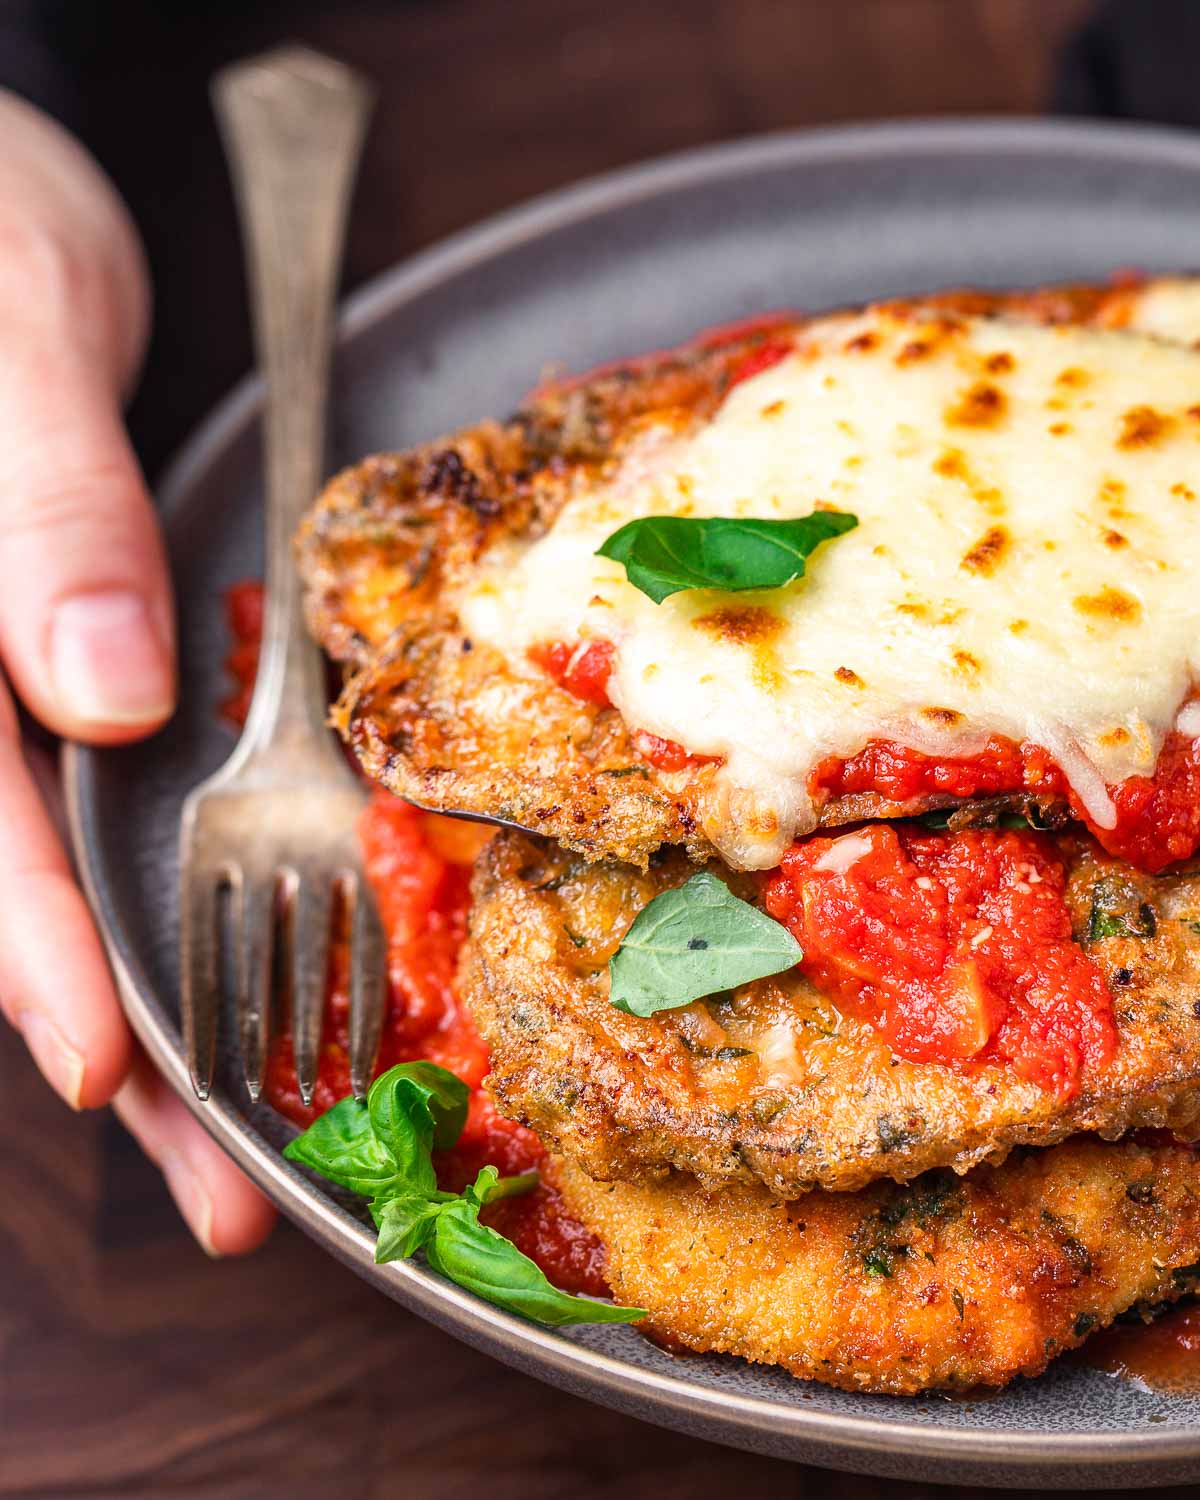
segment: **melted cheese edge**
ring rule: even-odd
[[[792,357],[735,387],[711,421],[688,433],[666,415],[646,426],[607,476],[574,494],[543,537],[493,547],[459,604],[465,632],[500,648],[523,673],[530,644],[602,637],[617,648],[609,695],[627,723],[724,761],[708,782],[699,811],[705,833],[732,865],[768,869],[817,818],[806,781],[824,755],[848,756],[881,737],[939,756],[972,755],[993,733],[1046,746],[1100,827],[1116,820],[1106,786],[1150,771],[1200,666],[1200,354],[1166,339],[1200,334],[1200,293],[1193,282],[1162,282],[1137,295],[1131,316],[1155,336],[978,319],[926,319],[880,310],[814,324]],[[856,514],[859,527],[815,552],[805,578],[779,591],[693,591],[655,605],[595,551],[616,528],[642,515],[795,517],[826,506]]]

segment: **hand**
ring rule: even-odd
[[[150,296],[140,243],[117,195],[87,153],[45,116],[0,90],[0,474],[0,661],[23,703],[47,728],[101,745],[120,743],[150,733],[172,714],[175,698],[174,629],[170,586],[155,518],[121,419],[121,401],[140,364],[149,325]],[[43,1075],[73,1108],[112,1104],[162,1172],[184,1217],[210,1254],[233,1253],[256,1246],[270,1230],[273,1211],[138,1053],[123,1016],[92,919],[23,753],[14,705],[0,685],[0,1007],[23,1036]]]

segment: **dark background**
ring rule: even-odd
[[[1187,0],[1136,0],[1093,7],[1084,0],[419,0],[410,3],[247,6],[0,0],[0,80],[40,100],[81,133],[117,179],[145,233],[157,285],[157,334],[131,423],[150,473],[251,361],[233,209],[204,88],[214,66],[284,38],[301,38],[363,69],[379,83],[380,100],[356,199],[346,281],[352,287],[438,237],[540,191],[657,153],[761,131],[880,117],[1064,110],[1200,123],[1200,7]],[[177,1221],[162,1183],[107,1115],[73,1116],[38,1080],[16,1038],[0,1033],[0,1496],[250,1500],[338,1495],[541,1500],[564,1496],[705,1500],[735,1492],[776,1496],[917,1497],[922,1487],[831,1474],[737,1453],[663,1432],[562,1395],[473,1353],[376,1295],[286,1224],[261,1253],[241,1262],[210,1263]]]

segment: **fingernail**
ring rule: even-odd
[[[220,1252],[215,1248],[212,1237],[213,1203],[203,1183],[183,1156],[169,1148],[160,1155],[159,1164],[176,1205],[202,1249],[212,1258],[219,1258]]]
[[[107,724],[141,724],[160,720],[170,715],[174,702],[173,668],[163,638],[155,628],[145,601],[134,591],[113,590],[84,594],[62,601],[55,610],[50,633],[50,666],[53,689],[64,714],[87,722]]]
[[[16,1016],[16,1023],[28,1048],[44,1077],[73,1109],[80,1109],[85,1067],[84,1057],[67,1042],[60,1032],[44,1015],[27,1009]]]

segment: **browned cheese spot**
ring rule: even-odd
[[[903,344],[897,353],[895,363],[899,366],[906,366],[917,362],[927,357],[934,352],[936,341],[931,339],[913,339]]]
[[[990,374],[1002,374],[1011,373],[1015,368],[1015,360],[1012,354],[1005,351],[1001,351],[989,356],[985,362],[985,367]]]
[[[962,716],[958,711],[943,707],[928,707],[920,710],[921,716],[933,723],[940,726],[950,728],[957,726],[962,721]]]
[[[880,341],[879,336],[875,331],[867,330],[855,336],[847,341],[844,346],[845,353],[865,353],[870,352],[876,348]]]
[[[952,652],[952,659],[957,670],[965,676],[976,676],[982,669],[982,663],[970,652],[959,649]]]
[[[1194,501],[1196,497],[1195,491],[1183,482],[1177,482],[1170,487],[1170,493],[1175,496],[1183,499],[1187,501]]]
[[[1004,527],[996,526],[989,529],[964,556],[960,566],[966,570],[989,576],[996,570],[1010,546],[1010,536]]]
[[[768,404],[761,409],[760,415],[765,418],[775,417],[784,411],[786,402],[782,399],[778,399]]]
[[[1057,422],[1049,426],[1048,431],[1050,435],[1057,436],[1063,436],[1069,434],[1072,430],[1071,424],[1066,422]]]
[[[834,676],[840,682],[848,686],[861,687],[866,686],[862,679],[855,671],[845,666],[839,666],[835,671]]]
[[[935,474],[960,481],[975,501],[994,514],[1002,514],[1005,509],[1004,497],[1000,489],[984,482],[971,468],[961,450],[947,446],[934,461],[932,466]]]
[[[1108,529],[1102,533],[1102,538],[1106,546],[1115,549],[1123,548],[1129,545],[1128,539],[1121,533],[1113,529]]]
[[[1003,421],[1007,407],[1007,399],[1001,389],[986,381],[977,381],[965,391],[957,403],[947,408],[943,418],[948,425],[980,428],[997,426]]]
[[[723,643],[752,646],[765,644],[776,638],[784,626],[784,620],[770,610],[759,606],[733,606],[719,609],[707,615],[699,617],[692,623]]]
[[[924,360],[939,353],[945,344],[963,331],[964,326],[960,320],[949,316],[943,316],[922,323],[918,334],[904,343],[896,354],[895,362],[898,367],[904,367]]]
[[[1117,726],[1099,736],[1099,743],[1107,747],[1120,747],[1130,742],[1131,738],[1129,730],[1123,726]]]
[[[1101,484],[1097,498],[1111,520],[1118,521],[1130,514],[1125,504],[1127,496],[1127,487],[1124,482],[1113,478],[1106,478]]]
[[[1067,367],[1056,376],[1056,384],[1075,389],[1081,388],[1089,383],[1091,377],[1087,371],[1078,367]]]
[[[1029,620],[1022,618],[1012,620],[1008,627],[1011,634],[1018,635],[1025,633],[1029,627]]]
[[[1148,406],[1137,406],[1123,414],[1121,431],[1116,445],[1123,449],[1137,449],[1153,446],[1167,436],[1174,425],[1174,419]]]
[[[1116,623],[1132,623],[1141,617],[1141,604],[1137,599],[1119,589],[1106,585],[1093,594],[1077,596],[1073,602],[1075,609],[1080,613],[1095,619]]]

